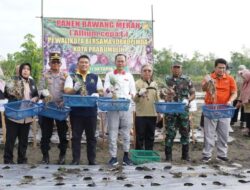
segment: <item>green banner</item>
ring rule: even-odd
[[[44,65],[48,68],[48,60],[49,52],[57,52],[61,53],[62,59],[62,69],[71,72],[73,71],[77,62],[77,58],[84,53],[90,57],[91,71],[97,74],[102,74],[113,69],[115,67],[114,62],[115,55],[119,53],[124,53],[127,57],[128,64],[127,68],[131,73],[135,74],[139,73],[142,65],[146,63],[153,64],[153,42],[152,21],[140,20],[124,20],[90,19],[56,18],[43,18],[43,31]]]

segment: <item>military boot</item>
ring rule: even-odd
[[[184,144],[186,145],[182,145],[182,158],[181,159],[183,160],[190,161],[189,154],[189,144]]]
[[[165,151],[166,161],[171,162],[172,160],[172,148],[167,146],[165,146]]]

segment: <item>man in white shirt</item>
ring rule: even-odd
[[[131,110],[126,111],[111,111],[107,112],[108,125],[108,129],[109,151],[111,158],[108,164],[114,166],[118,164],[117,157],[117,140],[119,128],[120,127],[122,138],[123,136],[123,152],[124,150],[123,163],[125,165],[131,165],[132,163],[129,158],[128,153],[130,146],[130,130],[132,126]],[[110,96],[115,94],[116,98],[121,98],[132,99],[136,93],[135,82],[133,77],[131,73],[126,72],[124,69],[127,63],[126,55],[122,54],[117,54],[115,58],[116,69],[106,74],[104,86],[104,91],[106,92],[106,96]]]

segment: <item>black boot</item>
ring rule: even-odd
[[[80,163],[80,161],[78,160],[74,160],[74,158],[70,164],[71,165],[79,165]]]
[[[166,161],[171,162],[172,160],[172,148],[167,146],[165,146],[165,149]]]
[[[59,155],[58,165],[59,164],[60,165],[64,165],[65,163],[65,154],[66,156],[65,152],[61,152]]]
[[[186,145],[182,145],[182,158],[181,159],[183,160],[190,161],[189,154],[189,144],[184,144]]]
[[[49,164],[49,153],[48,152],[45,152],[43,153],[42,164]]]
[[[27,164],[27,158],[19,159],[18,157],[17,163],[20,164]]]

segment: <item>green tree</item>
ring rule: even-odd
[[[27,62],[31,64],[32,68],[32,73],[31,75],[37,83],[40,79],[42,71],[43,66],[42,61],[42,49],[38,47],[36,43],[34,41],[34,36],[31,34],[27,34],[24,38],[24,42],[21,46],[22,50],[21,52],[16,52],[12,54],[8,54],[7,56],[7,60],[4,60],[0,62],[2,68],[6,76],[9,77],[16,75],[15,70],[16,66],[22,63]]]
[[[188,75],[197,76],[202,76],[213,71],[214,67],[214,59],[215,59],[213,54],[209,54],[208,56],[205,56],[196,51],[194,53],[192,58],[187,60],[186,64],[184,64],[184,69]]]
[[[231,52],[231,62],[230,64],[232,68],[231,70],[232,70],[231,72],[235,77],[238,70],[238,66],[240,65],[244,65],[248,68],[250,68],[250,52],[245,49],[244,51],[243,49],[243,53],[235,52]]]

